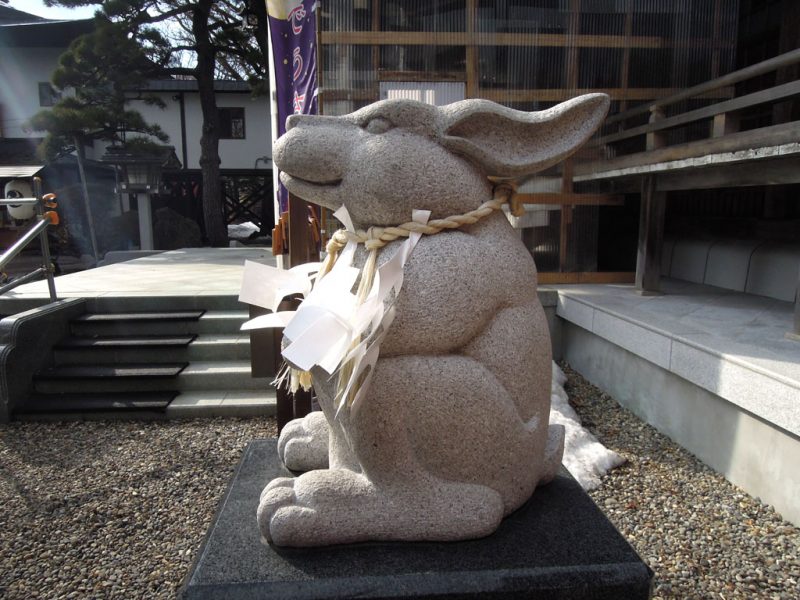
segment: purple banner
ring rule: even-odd
[[[275,75],[278,118],[277,138],[284,134],[286,119],[292,114],[318,114],[318,105],[316,15],[318,5],[317,0],[268,0],[267,5]],[[279,183],[278,198],[281,213],[288,210],[288,193],[283,185]]]

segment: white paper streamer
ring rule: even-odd
[[[351,232],[355,232],[352,220],[347,209],[345,205],[343,205],[333,213],[333,216],[342,223],[347,231]]]
[[[387,308],[386,300],[393,289],[397,298],[402,284],[404,265],[421,237],[421,233],[411,233],[408,239],[402,243],[393,256],[376,271],[372,287],[364,303],[356,309],[353,321],[354,330],[359,333],[353,339],[354,344],[367,328],[371,328],[370,339],[360,342],[348,357],[344,357],[341,364],[351,363],[351,372],[348,381],[340,384],[338,389],[343,390],[337,400],[337,416],[345,405],[353,388],[368,367],[370,370],[353,398],[350,408],[354,414],[367,392],[379,354],[380,344],[394,318],[394,305]],[[427,223],[431,211],[413,210],[411,219],[419,223]]]
[[[272,313],[251,319],[242,326],[243,330],[271,327],[283,327],[287,343],[282,352],[284,359],[293,367],[307,372],[318,366],[331,375],[340,372],[343,365],[349,364],[350,375],[347,381],[339,382],[339,396],[335,399],[338,415],[361,377],[369,369],[354,396],[350,407],[351,411],[357,410],[366,394],[379,356],[381,342],[394,319],[395,309],[387,303],[391,293],[398,295],[402,286],[404,267],[411,253],[421,237],[421,233],[411,233],[388,261],[376,269],[372,286],[364,302],[359,305],[353,289],[361,271],[352,266],[357,246],[356,242],[350,241],[345,245],[331,271],[312,286],[312,281],[321,263],[306,263],[287,271],[246,260],[240,301],[270,309]],[[283,297],[300,293],[304,299],[297,311],[276,311]],[[334,215],[350,233],[354,231],[352,219],[343,205]],[[413,210],[412,221],[425,224],[430,217],[430,211]],[[362,339],[368,330],[369,337]]]
[[[240,302],[258,306],[269,309],[275,312],[284,297],[294,294],[300,294],[304,296],[312,290],[312,284],[308,274],[319,269],[320,263],[308,263],[289,270],[285,270],[252,261],[245,261],[242,285],[239,297]]]
[[[270,313],[256,317],[244,323],[241,327],[242,331],[264,328],[285,328],[295,315],[295,311],[281,311]]]

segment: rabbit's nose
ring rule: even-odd
[[[287,117],[286,124],[286,130],[287,132],[296,126],[304,122],[310,123],[315,119],[319,120],[322,118],[314,115],[294,114]]]
[[[286,121],[286,130],[287,132],[297,125],[300,119],[301,115],[293,114],[288,117]]]

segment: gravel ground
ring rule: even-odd
[[[754,499],[707,467],[691,454],[620,406],[609,396],[590,384],[567,366],[561,364],[569,379],[565,387],[571,403],[587,428],[604,444],[627,459],[627,463],[606,475],[600,488],[589,494],[655,572],[654,598],[773,599],[800,599],[800,531],[784,520],[770,507]]]
[[[200,545],[222,495],[248,440],[276,435],[275,419],[209,419],[179,422],[131,422],[16,423],[0,427],[0,597],[19,599],[48,598],[174,598]]]
[[[0,598],[174,598],[187,572],[247,441],[276,434],[273,419],[215,419],[175,422],[16,423],[0,427]],[[602,486],[590,494],[656,573],[655,598],[800,598],[800,531],[780,519],[775,512],[742,492],[571,371],[562,365],[569,378],[566,388],[574,408],[599,440],[629,461],[604,478]]]

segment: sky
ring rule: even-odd
[[[74,9],[70,9],[57,7],[45,7],[43,0],[11,0],[9,6],[18,10],[46,18],[55,20],[62,19],[66,20],[73,19],[83,19],[92,17],[97,7],[86,7]]]

